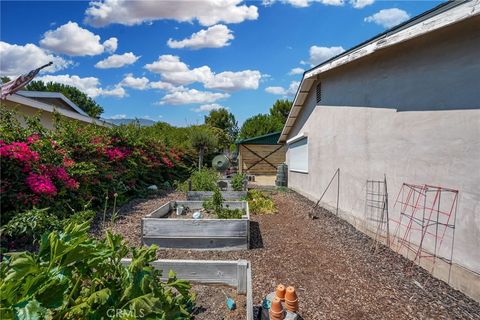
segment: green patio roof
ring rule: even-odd
[[[249,138],[241,140],[234,142],[238,145],[239,144],[247,144],[268,145],[274,145],[278,144],[278,140],[280,136],[281,132],[279,131],[280,132],[276,132],[263,135],[251,138]]]

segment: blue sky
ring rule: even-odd
[[[105,0],[94,3],[83,1],[72,2],[50,1],[1,1],[0,64],[1,75],[16,76],[53,59],[55,65],[41,73],[39,78],[74,85],[94,98],[105,110],[103,117],[138,117],[164,121],[177,125],[200,123],[211,108],[227,107],[241,123],[253,114],[266,113],[275,100],[286,97],[292,99],[301,77],[301,72],[407,19],[438,5],[441,1],[307,0],[265,1],[248,1],[226,0],[219,4],[213,0],[197,1],[124,1]]]

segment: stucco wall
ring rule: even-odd
[[[322,82],[322,105],[316,105],[314,85],[288,137],[288,139],[303,133],[308,136],[309,173],[289,172],[289,186],[313,200],[318,200],[337,168],[340,168],[340,186],[339,209],[341,216],[362,231],[368,233],[365,227],[365,206],[366,180],[381,180],[386,175],[389,192],[389,212],[392,219],[399,220],[399,207],[394,207],[395,199],[403,183],[436,185],[460,190],[455,233],[448,229],[440,254],[449,258],[451,239],[454,235],[452,286],[480,301],[480,165],[480,60],[477,55],[480,50],[480,21],[476,18],[437,33],[402,44],[319,76]],[[323,199],[323,205],[332,208],[336,206],[337,185],[335,181]],[[437,266],[444,271],[435,275],[448,282],[448,267]],[[430,241],[423,245],[430,250],[434,244]],[[391,222],[390,229],[394,231],[396,224]],[[420,237],[414,233],[412,241]]]
[[[25,124],[25,117],[31,117],[38,116],[40,117],[40,121],[43,126],[48,129],[53,129],[53,114],[49,112],[37,109],[24,105],[15,103],[8,101],[3,101],[2,103],[4,106],[17,112],[17,119],[21,122],[19,123]]]
[[[479,16],[438,31],[379,51],[371,55],[325,73],[318,76],[322,82],[322,105],[385,107],[398,109],[399,111],[424,110],[472,109],[479,108],[480,92],[480,61],[478,57],[480,50],[480,16]]]

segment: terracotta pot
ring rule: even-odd
[[[297,312],[299,307],[297,294],[296,293],[295,288],[290,286],[286,288],[285,299],[285,306],[287,310],[293,312]]]
[[[286,300],[285,299],[286,288],[285,287],[283,284],[279,284],[276,288],[275,292],[275,296],[281,300],[282,301]]]
[[[281,300],[276,297],[272,300],[271,306],[269,311],[269,315],[271,320],[283,320],[285,317],[285,313],[283,307],[281,303]]]

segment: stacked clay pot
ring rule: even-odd
[[[285,317],[285,312],[281,303],[281,300],[277,297],[275,297],[272,301],[271,306],[269,312],[269,316],[270,320],[283,320]]]
[[[286,300],[285,299],[286,287],[282,284],[280,284],[276,287],[275,292],[275,297],[279,298],[282,302]]]
[[[293,312],[297,312],[299,308],[298,298],[295,290],[294,287],[290,286],[286,288],[285,295],[285,306],[288,311]]]

